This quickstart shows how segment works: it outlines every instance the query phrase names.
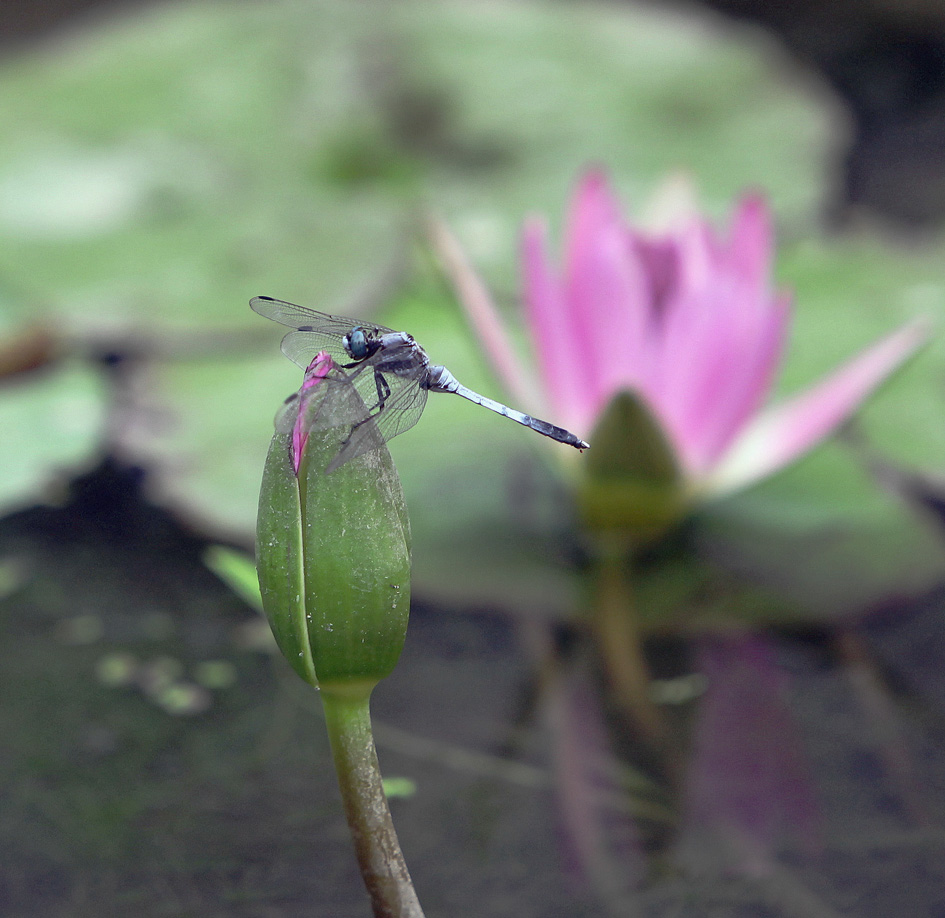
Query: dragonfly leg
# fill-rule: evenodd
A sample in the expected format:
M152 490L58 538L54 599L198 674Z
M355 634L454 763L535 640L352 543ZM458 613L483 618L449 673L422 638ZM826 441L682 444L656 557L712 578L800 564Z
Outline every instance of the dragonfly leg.
M364 424L374 422L384 407L387 399L391 393L391 389L383 374L375 368L374 371L375 382L378 398L378 403L368 409L368 414L359 421L353 424L350 433L344 442L343 447L349 442L359 428Z
M342 444L339 454L344 452L361 427L367 424L373 424L385 406L387 400L391 394L391 389L384 376L375 367L374 372L375 382L378 398L378 403L368 409L368 414L360 420L354 423Z
M376 409L378 413L383 410L387 399L391 393L391 389L385 378L381 372L375 368L374 375L378 398Z

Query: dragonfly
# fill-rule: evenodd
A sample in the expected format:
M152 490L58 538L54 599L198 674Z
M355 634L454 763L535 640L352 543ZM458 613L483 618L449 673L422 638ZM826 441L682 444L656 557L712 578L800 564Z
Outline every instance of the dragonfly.
M341 417L352 426L327 470L331 472L357 456L374 449L414 426L420 418L430 391L453 393L557 441L582 451L590 445L569 431L499 403L462 385L446 367L432 364L426 353L410 334L394 330L378 324L324 313L267 296L256 296L249 303L256 313L292 329L282 340L282 353L304 370L320 352L328 353L342 373L344 386L339 386L338 402L350 406L353 402L343 391L349 382L357 390L359 407L352 416L350 407L327 413L336 421Z

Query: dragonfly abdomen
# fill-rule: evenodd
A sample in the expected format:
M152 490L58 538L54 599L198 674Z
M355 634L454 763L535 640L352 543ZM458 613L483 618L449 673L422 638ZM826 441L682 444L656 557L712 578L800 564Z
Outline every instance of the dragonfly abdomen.
M456 378L444 365L429 365L426 369L425 377L419 382L421 386L432 391L457 393L463 388Z
M588 444L571 432L542 420L531 416L482 395L459 383L450 371L441 366L429 366L425 386L434 391L451 392L529 428L545 436L580 450L588 448Z

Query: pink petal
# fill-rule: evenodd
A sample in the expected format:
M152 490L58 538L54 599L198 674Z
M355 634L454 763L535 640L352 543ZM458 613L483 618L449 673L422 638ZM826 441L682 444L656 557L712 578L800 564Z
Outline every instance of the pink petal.
M712 228L708 223L697 220L682 228L673 235L678 255L677 262L679 274L677 284L682 296L703 290L712 281L722 254Z
M734 269L758 290L764 289L769 281L773 248L772 231L768 209L764 198L759 194L745 196L740 202L734 217L729 248L730 256Z
M675 237L679 274L664 306L658 356L651 388L654 404L680 450L686 469L698 475L711 466L764 398L780 355L787 316L785 301L774 298L767 290L767 238L759 229L764 213L761 203L747 203L736 217L737 236L752 234L751 265L743 252L737 257L720 245L707 224L693 224Z
M717 325L717 317L702 302L702 293L709 283L711 259L702 226L692 224L667 237L665 241L674 254L671 259L664 254L664 265L673 265L674 277L660 279L664 290L664 300L655 311L658 330L650 386L655 401L664 420L674 427L675 416L685 401L689 387L687 378L693 367L692 360L704 355L706 335Z
M310 362L304 372L301 390L303 392L317 385L319 381L327 377L335 365L332 358L326 351L319 351L316 355Z
M785 296L766 303L763 313L749 304L748 308L720 304L716 309L719 326L715 331L715 343L706 345L713 348L712 352L701 356L696 365L703 375L691 381L686 429L691 464L699 473L713 466L724 453L744 426L758 411L767 395L782 355L790 313L790 302ZM728 294L733 299L758 299L741 283L738 289ZM715 292L725 296L725 288L720 285Z
M610 190L602 173L596 170L588 173L581 181L573 197L567 228L565 286L566 303L571 315L573 346L589 361L587 378L591 385L589 396L595 413L615 391L639 385L651 319L653 299L649 277L632 234L620 219L619 203Z
M322 351L315 356L305 371L302 385L299 390L298 411L292 431L291 449L294 472L298 475L303 451L309 435L309 421L308 408L311 398L306 394L330 373L334 365L332 358L327 352Z
M720 401L715 407L711 436L707 438L706 453L710 463L716 462L748 421L757 413L768 394L781 361L787 335L787 329L791 316L791 299L787 296L778 296L771 301L764 315L760 316L751 341L751 351L740 356L741 360L729 368L730 380L728 398Z
M743 488L769 475L798 458L827 436L852 414L872 391L927 340L930 328L924 320L914 320L875 343L811 388L759 415L743 432L706 483L713 494L726 493Z
M590 370L594 357L578 349L572 317L566 308L562 286L545 254L545 229L543 224L531 219L524 227L522 243L523 301L547 397L560 423L582 429L585 419L592 416L593 406L590 394ZM560 368L573 365L573 374L569 378Z
M519 406L534 406L536 411L543 406L537 381L523 371L522 361L515 354L501 318L485 285L475 271L458 241L443 221L432 216L427 219L428 232L432 243L455 290L458 299L498 379Z
M723 245L706 222L694 222L675 236L679 274L665 307L659 363L660 375L653 389L655 403L681 453L685 467L693 475L700 476L713 466L764 400L780 360L789 313L787 300L774 297L768 290L772 240L767 208L760 196L744 197L734 216L729 242Z
M600 409L608 397L619 390L639 386L652 302L647 276L635 250L629 247L622 226L615 223L597 228L594 247L568 277L568 301L573 313L573 321L580 333L584 352L590 355L591 389L595 411Z
M653 298L654 319L658 320L662 315L666 304L674 293L679 271L678 264L679 253L673 240L666 238L648 238L640 234L634 234L632 241L642 262L649 279L650 293Z
M574 275L595 244L597 230L602 225L609 225L620 221L619 204L610 193L605 172L600 169L590 169L582 176L571 198L566 223L565 254L565 276Z

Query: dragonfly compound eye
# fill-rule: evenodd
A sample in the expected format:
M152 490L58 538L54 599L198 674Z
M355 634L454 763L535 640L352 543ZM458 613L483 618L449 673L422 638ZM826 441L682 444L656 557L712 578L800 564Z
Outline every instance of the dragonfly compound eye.
M343 337L343 345L348 354L355 360L360 360L365 358L368 354L367 339L364 331L361 327L357 327Z

